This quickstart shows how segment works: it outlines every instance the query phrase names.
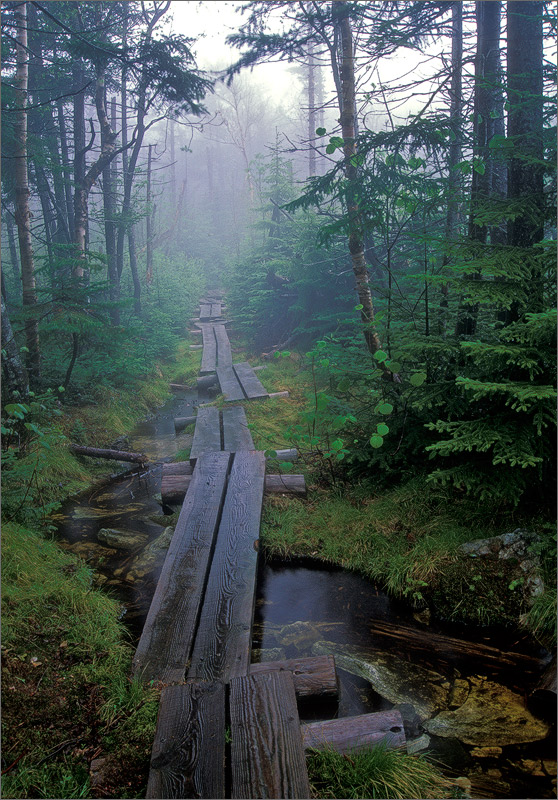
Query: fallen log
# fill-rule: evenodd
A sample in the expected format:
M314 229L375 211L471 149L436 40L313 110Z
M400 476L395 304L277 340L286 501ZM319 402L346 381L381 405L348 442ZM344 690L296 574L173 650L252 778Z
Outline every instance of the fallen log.
M304 475L265 475L264 492L270 494L287 494L306 498L306 488ZM184 499L192 478L192 474L171 474L164 472L162 477L161 488L161 496L164 503L170 505L181 503Z
M271 398L284 398L289 397L289 392L287 391L281 391L279 392L269 393L268 397Z
M171 383L169 385L171 390L176 391L186 390L190 390L192 388L189 386L181 384Z
M339 689L334 659L330 654L325 656L316 656L268 662L254 663L250 665L249 674L255 674L268 671L282 671L286 670L292 672L295 689L296 697L305 697L314 696L323 697L338 696Z
M191 416L174 418L174 422L175 432L178 433L186 427L190 425L195 424L197 417L195 416Z
M197 378L197 387L198 391L217 392L219 391L219 384L216 373L212 373L214 374L205 375Z
M171 463L167 463L163 464L162 469L162 473L163 477L173 475L192 475L194 467L189 461L183 461L181 462Z
M348 753L369 748L381 740L390 750L406 746L406 741L402 717L399 711L392 710L383 712L377 712L363 715L309 723L301 725L301 730L304 748L321 750L331 748L341 753Z
M296 448L276 450L269 448L274 451L276 455L274 456L269 455L269 459L290 462L298 460L298 452Z
M198 350L203 349L203 345L190 345L189 348L191 350Z
M70 444L70 450L76 454L96 458L100 458L120 461L133 462L143 464L149 460L145 454L109 449L96 448Z

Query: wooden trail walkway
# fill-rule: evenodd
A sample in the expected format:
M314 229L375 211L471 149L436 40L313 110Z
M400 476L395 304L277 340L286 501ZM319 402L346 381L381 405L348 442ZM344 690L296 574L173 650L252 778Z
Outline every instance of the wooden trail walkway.
M266 475L266 454L255 449L243 408L199 408L189 462L164 465L162 495L169 498L170 483L182 480L182 507L133 662L133 675L162 689L147 790L147 798L308 798L310 794L304 750L333 742L338 749L385 739L390 747L405 743L402 719L395 711L348 719L300 726L297 697L336 697L339 688L332 655L257 664L250 663L258 562L260 521L264 494L277 480L284 491L290 478L301 479L305 490L303 476ZM205 365L213 358L222 389L227 386L223 370L229 370L242 388L242 399L260 396L249 364L222 365L232 354L224 324L200 323L204 344ZM200 319L212 319L223 312L219 297L209 297L200 304Z

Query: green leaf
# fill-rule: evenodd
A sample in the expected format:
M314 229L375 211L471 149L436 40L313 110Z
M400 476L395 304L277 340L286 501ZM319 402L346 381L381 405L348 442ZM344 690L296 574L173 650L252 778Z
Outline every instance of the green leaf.
M322 127L320 127L316 129L316 135L318 136L322 136L326 135L326 129Z
M333 154L336 150L337 148L333 145L331 143L326 146L326 154Z
M391 414L393 410L393 406L389 403L381 403L377 409L378 413L379 413L383 415L387 415Z
M389 427L385 424L380 422L377 426L377 433L382 436L388 435L389 431Z
M474 171L481 175L484 175L486 170L486 166L483 160L479 159L474 159L473 166Z
M335 439L331 445L331 449L335 451L340 451L343 447L343 440L339 439Z
M282 471L288 472L292 470L295 466L290 462L282 462L281 469L282 467Z
M362 310L364 308L363 304L359 304L355 306L354 305L354 310Z
M320 366L324 367L328 367L330 363L330 360L326 358L327 359L321 359L320 364Z
M289 357L291 354L291 352L287 350L285 350L281 352L282 357Z
M385 364L387 365L392 372L396 373L400 371L401 369L401 365L399 362L395 361L390 361Z
M426 381L427 377L426 373L421 372L411 375L410 382L413 386L418 387L422 385Z
M351 380L347 377L343 377L339 382L337 386L337 389L342 392L344 392L348 390L351 386Z
M274 450L270 450L266 450L263 455L267 458L276 458L277 456L277 452Z
M385 361L388 357L388 355L385 351L381 350L379 350L374 353L374 359L381 363Z
M370 444L373 448L377 449L381 447L383 444L383 438L381 435L377 434L373 434L370 438Z

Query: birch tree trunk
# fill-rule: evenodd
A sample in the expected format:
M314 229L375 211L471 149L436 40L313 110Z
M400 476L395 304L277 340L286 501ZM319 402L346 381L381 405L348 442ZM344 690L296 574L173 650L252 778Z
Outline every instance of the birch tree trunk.
M17 111L14 116L14 136L15 214L18 233L21 269L23 306L26 313L25 324L26 345L28 349L27 360L27 367L31 381L36 381L40 376L40 352L38 322L36 316L37 298L34 259L31 237L27 156L27 119L28 85L27 18L27 3L23 2L15 10L16 28L16 54L15 103Z
M4 389L7 395L25 397L28 395L29 387L27 374L24 366L21 360L19 352L3 297L1 298L1 327L2 349L2 363L4 371L4 378L6 382Z

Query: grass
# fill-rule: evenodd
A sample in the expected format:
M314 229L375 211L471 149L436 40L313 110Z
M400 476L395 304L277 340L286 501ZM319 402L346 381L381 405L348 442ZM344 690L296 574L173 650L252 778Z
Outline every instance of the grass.
M3 727L3 797L90 797L88 768L94 755L127 752L112 796L125 796L129 785L136 797L143 788L155 724L157 704L156 694L129 680L132 652L120 620L121 606L106 594L92 587L92 571L76 558L60 550L54 542L23 526L7 523L2 529L3 580L2 603L3 633L2 641Z
M309 752L307 759L308 771L313 796L319 798L382 798L386 800L394 800L417 798L448 798L456 796L454 785L443 776L436 766L431 763L423 756L412 756L401 750L389 750L380 744L367 750L348 754L342 754L330 749Z

